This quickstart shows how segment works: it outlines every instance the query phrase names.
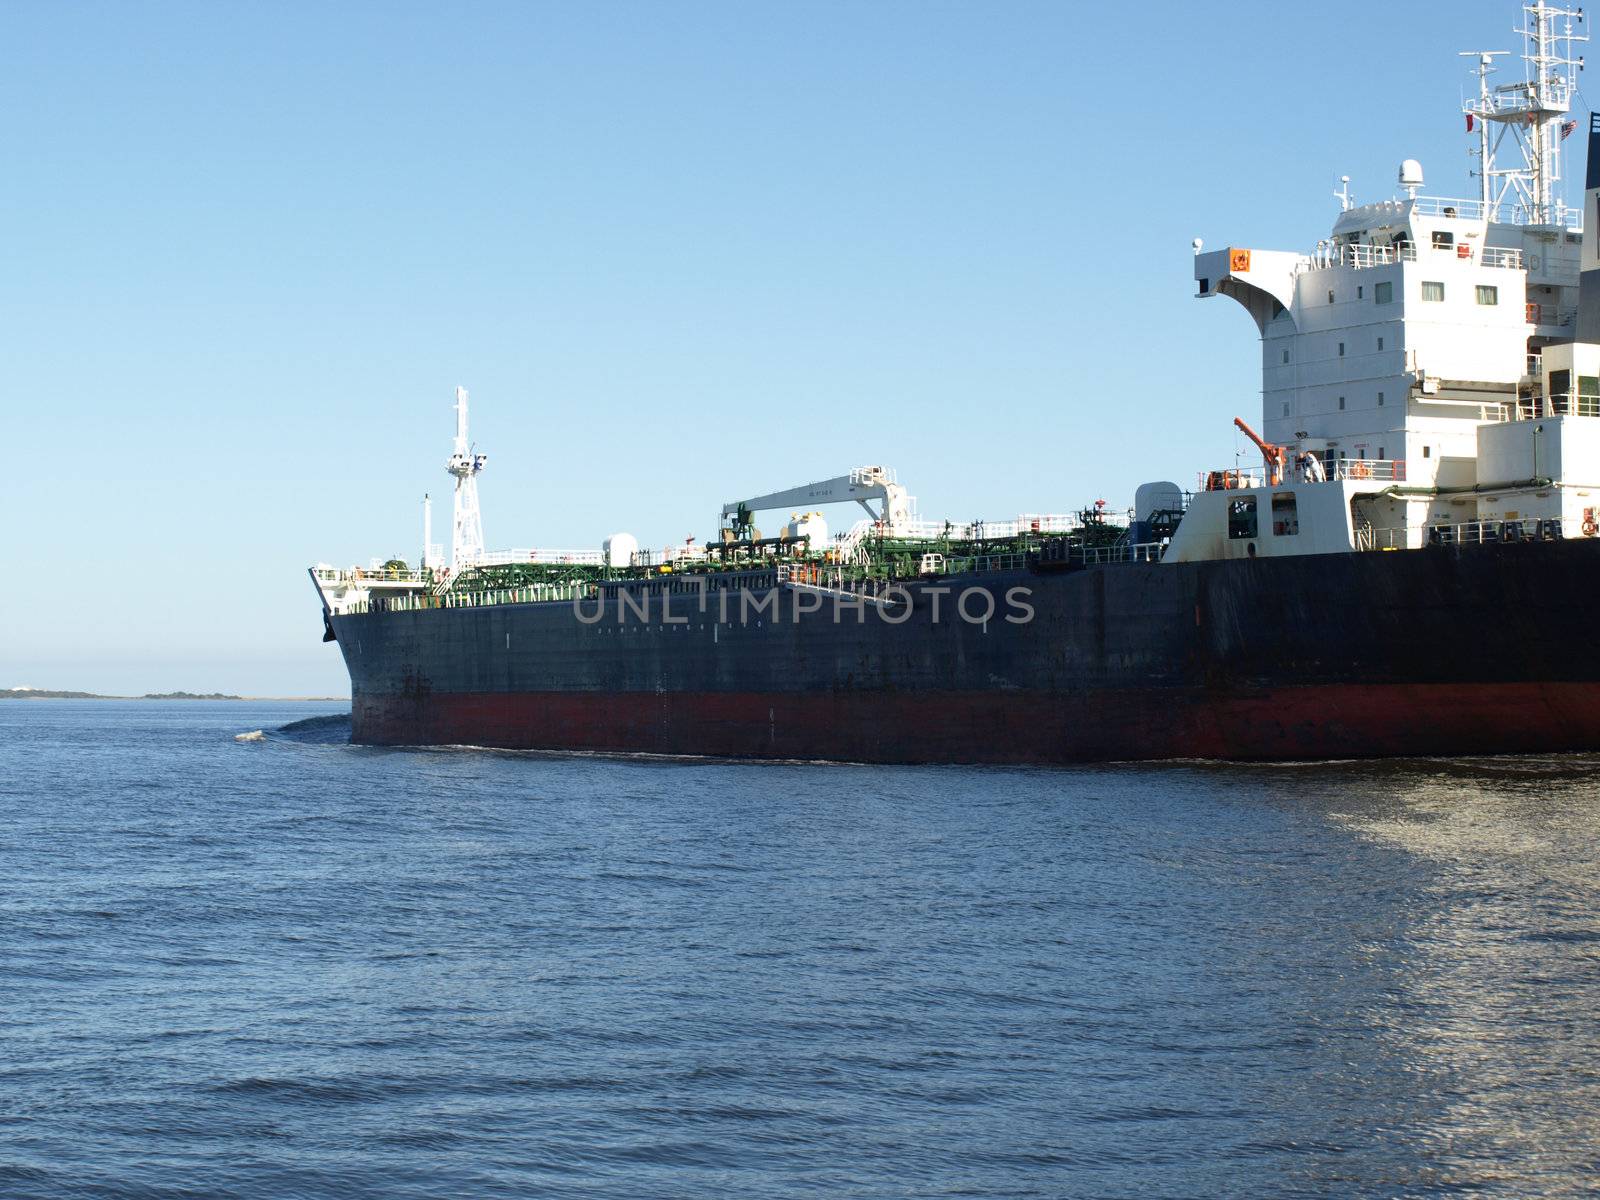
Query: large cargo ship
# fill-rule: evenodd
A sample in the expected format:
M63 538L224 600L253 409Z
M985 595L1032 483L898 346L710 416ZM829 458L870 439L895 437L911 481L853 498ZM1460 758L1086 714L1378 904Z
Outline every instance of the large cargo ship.
M1424 195L1421 165L1402 162L1396 198L1358 205L1344 180L1332 233L1308 253L1193 244L1196 294L1237 301L1256 323L1263 351L1262 432L1235 421L1260 452L1260 466L1200 471L1190 487L1159 481L1138 488L1132 507L971 523L922 520L895 474L882 466L723 505L714 537L649 551L623 533L591 552L486 551L476 488L486 460L471 447L465 391L457 390L450 553L424 533L421 562L313 568L328 640L337 640L353 682L352 736L358 742L899 762L1033 763L1183 757L1266 759L1600 749L1600 640L1588 636L1600 565L1600 265L1580 229L1583 212L1600 212L1600 119L1591 118L1586 205L1568 208L1560 188L1582 15L1540 3L1525 6L1524 78L1497 83L1498 52L1474 54L1475 90L1463 107L1475 154L1476 196L1445 200ZM858 504L866 515L831 535L819 509ZM791 518L769 537L755 523L772 512Z

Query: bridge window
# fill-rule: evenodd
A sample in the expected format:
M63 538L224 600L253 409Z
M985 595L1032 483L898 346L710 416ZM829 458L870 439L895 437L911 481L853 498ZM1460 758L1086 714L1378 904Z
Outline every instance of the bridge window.
M1346 404L1345 396L1338 396L1338 409L1341 411L1345 410Z
M1335 292L1331 290L1327 294L1327 300L1330 305L1335 303Z
M1600 377L1580 375L1578 380L1579 386L1577 413L1582 416L1600 416Z
M1571 387L1571 371L1564 370L1552 370L1549 375L1549 399L1552 415L1565 415L1569 410Z
M1376 343L1376 349L1381 352L1384 348L1384 337L1378 337Z
M1385 403L1385 395L1383 391L1379 391L1377 394L1377 406L1382 407Z
M1496 286L1478 285L1476 289L1476 300L1479 305L1494 306L1498 304L1498 290Z
M1454 243L1454 234L1446 231L1433 231L1431 236L1432 248L1437 249L1450 249Z
M1345 354L1345 343L1341 342L1338 345L1338 356L1342 358Z
M1271 503L1273 534L1277 536L1298 536L1297 504L1295 492L1280 492L1273 494Z
M1286 348L1282 353L1282 362L1286 365L1289 361L1289 352Z
M1421 300L1428 302L1442 302L1444 298L1444 285L1442 281L1423 281L1421 285Z
M1364 298L1364 285L1358 285L1357 292L1357 296L1358 300Z
M1233 540L1252 539L1258 537L1257 499L1252 496L1233 499L1230 503L1228 517L1228 537Z
M1393 285L1391 281L1377 282L1374 289L1374 300L1376 304L1386 304L1392 302L1393 296Z

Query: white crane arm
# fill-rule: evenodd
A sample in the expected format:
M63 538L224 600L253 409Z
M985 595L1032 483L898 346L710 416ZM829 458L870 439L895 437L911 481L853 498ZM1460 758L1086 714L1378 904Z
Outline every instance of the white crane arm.
M720 512L724 518L737 515L741 509L750 513L783 508L802 509L821 505L853 501L861 504L875 519L887 522L894 531L910 520L910 503L906 489L894 482L893 473L881 467L868 466L855 469L846 475L725 504ZM868 504L869 499L881 501L882 511L874 512Z

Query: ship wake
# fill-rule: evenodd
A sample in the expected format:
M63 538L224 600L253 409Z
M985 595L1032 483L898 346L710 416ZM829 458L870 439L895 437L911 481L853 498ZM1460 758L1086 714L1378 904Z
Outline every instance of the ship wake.
M275 739L316 744L344 744L350 742L351 730L351 714L347 712L312 717L288 723L269 732L269 736Z
M351 734L351 714L345 713L321 715L291 722L273 729L259 729L234 735L234 740L244 743L257 743L279 741L321 745L341 745L349 743Z

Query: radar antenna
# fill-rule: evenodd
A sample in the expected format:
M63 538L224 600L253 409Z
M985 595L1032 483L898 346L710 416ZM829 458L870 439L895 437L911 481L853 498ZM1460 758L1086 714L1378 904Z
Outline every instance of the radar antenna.
M1524 38L1525 80L1491 87L1488 76L1495 72L1494 58L1509 55L1510 51L1468 51L1463 56L1477 58L1478 94L1463 104L1470 132L1477 131L1481 196L1485 218L1534 225L1567 225L1578 215L1561 197L1561 141L1576 126L1566 118L1577 90L1577 75L1583 68L1583 57L1574 55L1574 45L1588 41L1587 36L1574 32L1574 22L1583 22L1583 9L1564 9L1540 1L1523 5L1525 24L1518 31ZM1523 161L1516 167L1498 167L1496 158L1509 134Z
M474 564L483 556L484 546L481 518L475 479L486 463L487 455L473 453L468 440L468 394L466 388L456 387L457 427L452 454L447 463L447 472L455 478L451 567L452 573Z

